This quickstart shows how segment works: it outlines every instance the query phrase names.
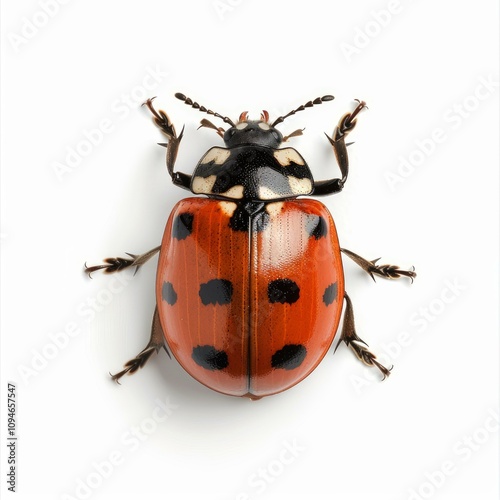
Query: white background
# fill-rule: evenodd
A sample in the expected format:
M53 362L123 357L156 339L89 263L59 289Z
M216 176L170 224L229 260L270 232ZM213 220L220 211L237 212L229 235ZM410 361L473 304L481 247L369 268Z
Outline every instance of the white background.
M498 6L496 2L408 1L306 2L221 0L118 2L120 1L26 1L2 3L2 271L1 490L6 499L6 382L17 383L18 499L118 498L235 500L356 499L392 500L498 498L498 78ZM365 256L418 269L416 283L373 281L351 262L346 262L346 287L353 301L358 332L385 363L396 365L390 378L381 384L379 374L359 363L344 345L328 356L307 380L287 392L255 402L218 395L196 382L162 352L137 374L116 385L107 377L146 345L154 303L155 262L148 264L131 280L129 271L121 279L97 274L91 281L83 273L83 262L99 263L103 257L143 252L159 244L170 209L187 193L170 185L164 164L164 150L155 144L163 138L140 103L152 95L178 126L187 125L176 168L189 173L208 147L222 143L213 130L195 130L203 116L172 97L177 90L234 119L246 109L255 117L264 107L274 118L317 96L332 93L337 99L290 118L280 128L285 134L306 126L305 136L292 140L319 179L339 174L323 131L331 133L340 116L355 105L354 97L368 102L351 137L351 173L344 193L324 199L336 219L342 245ZM64 169L69 151L79 148L87 156ZM97 144L88 146L86 134Z

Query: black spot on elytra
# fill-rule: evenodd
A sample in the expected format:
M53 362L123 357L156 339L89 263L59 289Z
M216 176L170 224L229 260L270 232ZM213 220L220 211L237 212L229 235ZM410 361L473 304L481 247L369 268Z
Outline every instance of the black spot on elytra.
M324 302L326 306L330 305L337 299L338 291L338 286L336 282L327 287L323 295L323 302Z
M236 231L248 232L250 225L251 220L253 232L258 232L263 231L268 225L270 218L269 214L265 211L265 207L264 203L249 202L244 205L238 205L229 221L230 228Z
M192 359L200 366L206 369L214 371L217 370L221 370L227 367L229 363L227 353L221 350L217 350L214 346L208 345L199 346L194 347L192 353Z
M173 222L172 231L172 237L179 240L182 240L188 237L192 232L192 227L194 216L192 213L186 212L176 216Z
M203 304L205 305L214 304L218 304L223 305L231 302L233 291L233 287L230 281L223 279L214 279L200 285L199 295Z
M232 230L237 231L248 232L250 221L250 216L242 206L238 205L234 212L229 221L229 226Z
M164 282L162 286L162 299L166 301L168 305L173 305L176 303L177 299L177 294L171 282Z
M327 223L323 217L315 215L308 215L306 219L306 223L305 224L307 233L312 237L313 237L317 240L321 238L326 236L328 232L328 228Z
M280 369L291 370L296 368L301 365L307 353L305 346L298 344L286 344L283 348L275 352L272 356L271 361L271 365L273 368Z
M283 304L285 303L292 304L296 302L299 298L300 294L300 288L294 281L287 278L279 279L272 281L268 284L268 296L270 303L279 303Z

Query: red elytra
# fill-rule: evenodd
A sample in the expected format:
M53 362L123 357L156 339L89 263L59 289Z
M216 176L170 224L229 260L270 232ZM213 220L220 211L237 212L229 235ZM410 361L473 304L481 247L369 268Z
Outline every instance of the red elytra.
M325 206L314 200L297 200L262 204L261 211L254 214L249 228L233 223L237 208L236 203L209 199L188 198L178 203L173 210L166 227L160 252L156 290L158 310L167 346L185 370L196 379L210 388L228 395L258 398L283 391L298 383L316 367L331 346L340 319L344 289L343 272L339 244L333 220Z
M255 399L281 392L297 384L313 371L329 349L336 334L345 301L341 339L365 364L379 368L385 378L391 371L380 364L356 332L351 301L345 292L341 252L349 257L373 278L377 276L394 279L404 276L413 280L416 272L387 264L379 265L339 246L334 221L325 206L316 200L298 198L309 195L322 196L341 192L347 179L349 168L346 138L356 125L356 116L365 106L364 101L342 117L332 136L328 137L343 177L315 181L305 159L293 148L280 146L289 139L302 134L299 128L284 138L276 126L295 113L333 99L330 95L317 98L270 122L268 112L263 110L260 120L249 120L247 111L242 113L237 123L196 103L182 94L175 96L194 108L221 119L230 126L226 131L203 118L200 126L214 130L224 141L225 147L212 147L202 158L192 174L173 171L183 131L179 136L166 113L153 107L151 98L145 103L153 115L154 121L167 138L166 168L174 185L208 198L187 198L177 204L169 217L161 246L141 255L128 254L130 258L107 258L103 264L86 268L88 274L101 269L110 274L131 267L138 269L159 251L156 291L157 305L153 319L150 341L138 355L126 363L124 369L111 377L117 381L124 375L134 373L162 348L172 353L185 370L202 384L221 393Z

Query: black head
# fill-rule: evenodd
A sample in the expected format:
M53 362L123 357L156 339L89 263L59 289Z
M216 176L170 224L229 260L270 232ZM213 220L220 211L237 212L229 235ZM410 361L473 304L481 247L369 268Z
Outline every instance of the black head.
M266 110L261 113L261 120L247 120L247 112L243 112L240 116L238 123L226 130L223 137L226 147L230 148L236 146L247 144L274 148L278 148L283 140L283 135L269 123L269 116Z

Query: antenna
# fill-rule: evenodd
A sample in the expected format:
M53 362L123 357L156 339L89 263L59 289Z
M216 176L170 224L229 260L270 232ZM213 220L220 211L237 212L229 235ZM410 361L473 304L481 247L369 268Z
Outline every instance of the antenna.
M182 101L187 105L189 105L195 109L199 109L198 110L222 119L224 122L229 124L234 127L235 125L233 121L229 118L223 116L218 113L211 110L193 101L188 97L181 93L175 93L175 97Z
M319 97L300 106L294 110L285 115L278 118L273 122L271 126L274 127L279 124L283 122L286 118L298 112L306 109L315 105L321 104L323 102L334 100L334 96L330 95L326 95L322 97Z

